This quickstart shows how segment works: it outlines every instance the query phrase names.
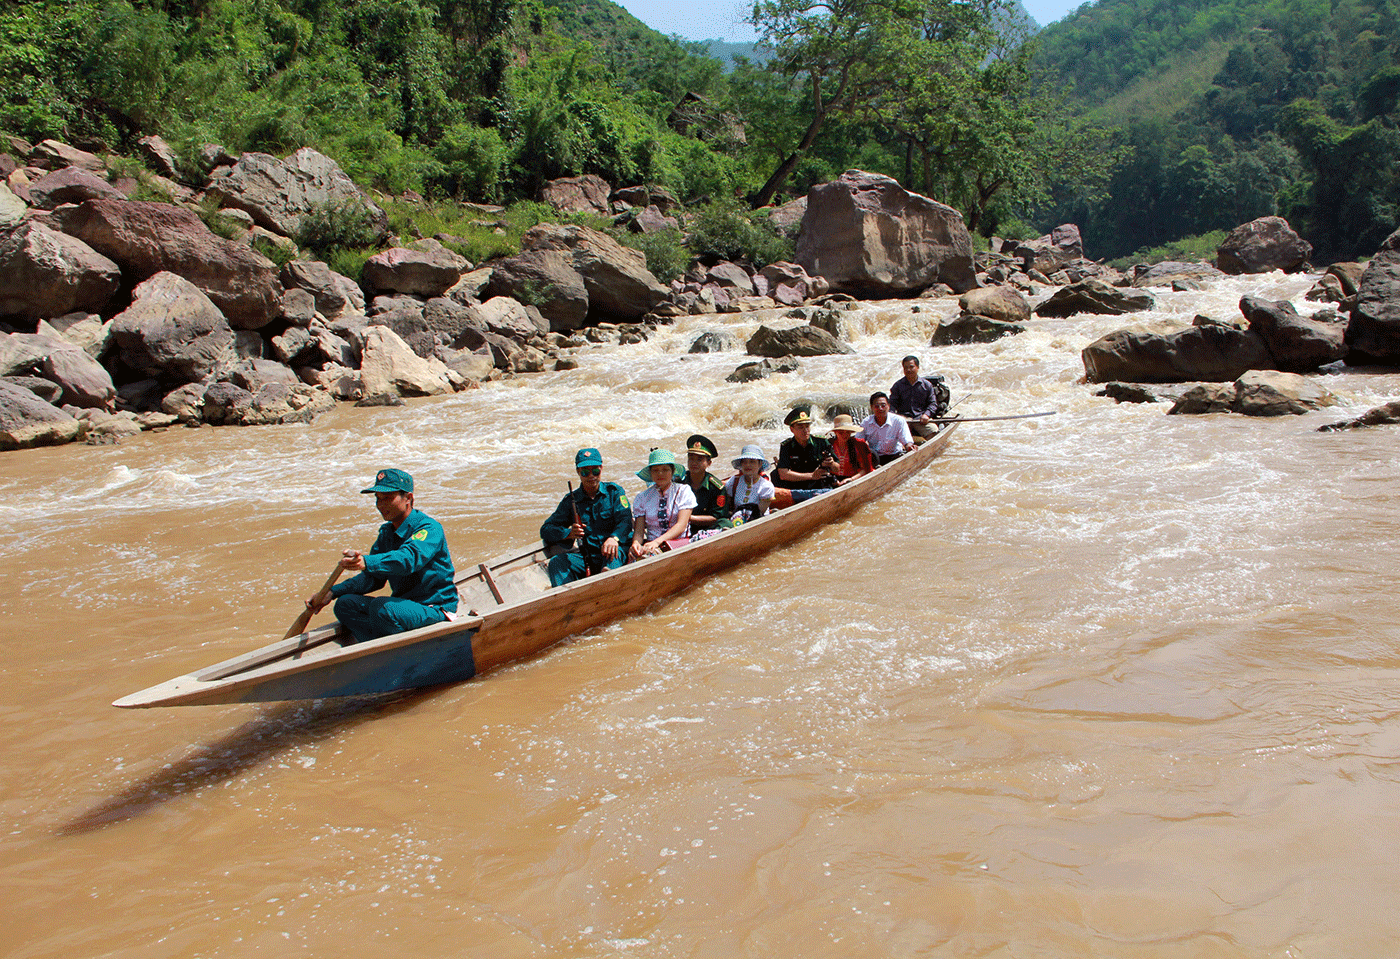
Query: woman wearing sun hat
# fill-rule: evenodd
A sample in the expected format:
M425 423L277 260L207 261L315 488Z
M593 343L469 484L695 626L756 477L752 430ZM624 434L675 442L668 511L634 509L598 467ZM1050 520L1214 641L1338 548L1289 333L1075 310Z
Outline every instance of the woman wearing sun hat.
M739 456L732 461L732 466L740 472L725 483L725 488L730 500L732 513L737 522L741 517L745 521L760 517L766 513L776 492L775 487L766 475L772 467L757 444L748 444L743 447Z
M832 442L832 454L838 465L837 475L838 485L870 472L874 469L873 459L869 447L864 440L854 436L860 429L849 414L839 414L834 419L830 438Z
M685 472L670 451L653 449L646 466L636 472L638 477L652 484L633 500L634 533L629 555L633 561L657 554L664 548L676 548L688 543L690 514L697 504L693 490L684 482Z

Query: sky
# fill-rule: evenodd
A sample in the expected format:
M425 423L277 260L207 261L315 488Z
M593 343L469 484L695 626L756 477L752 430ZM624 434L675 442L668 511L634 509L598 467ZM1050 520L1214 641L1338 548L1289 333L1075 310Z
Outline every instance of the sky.
M663 34L677 34L688 40L718 39L740 42L752 42L756 37L752 27L743 22L753 5L742 0L614 0L639 20ZM1079 6L1083 0L1022 0L1023 4L1034 19L1043 26L1059 19Z

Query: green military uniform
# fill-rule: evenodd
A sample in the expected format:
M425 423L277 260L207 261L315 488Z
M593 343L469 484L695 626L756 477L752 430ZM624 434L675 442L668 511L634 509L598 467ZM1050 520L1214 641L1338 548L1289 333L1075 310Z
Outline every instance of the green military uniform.
M726 528L730 526L731 507L723 483L712 474L707 472L699 490L693 490L698 503L692 512L692 519L697 515L714 517L717 522L717 528Z
M551 585L556 586L582 578L586 573L596 573L621 566L626 558L625 544L630 541L633 521L630 502L623 488L617 483L605 481L600 483L598 495L590 499L581 488L566 495L540 529L541 540L547 545L567 542L573 521L575 507L586 531L577 552L563 553L552 558L548 568ZM602 555L603 542L611 537L616 538L619 545L617 557L606 562Z

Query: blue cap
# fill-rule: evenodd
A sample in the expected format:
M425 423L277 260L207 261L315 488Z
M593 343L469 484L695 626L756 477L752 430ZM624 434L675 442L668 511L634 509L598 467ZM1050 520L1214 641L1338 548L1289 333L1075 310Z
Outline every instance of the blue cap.
M588 466L596 466L601 467L603 463L600 451L594 448L582 448L576 454L575 461L576 469Z
M401 492L412 493L414 488L413 478L406 472L396 469L382 469L376 473L374 484L363 490L362 493Z

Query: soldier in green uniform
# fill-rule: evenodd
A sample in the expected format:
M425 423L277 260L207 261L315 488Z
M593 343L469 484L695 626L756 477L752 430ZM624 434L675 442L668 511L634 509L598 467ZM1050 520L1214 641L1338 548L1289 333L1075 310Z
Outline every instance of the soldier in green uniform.
M547 546L577 541L577 551L563 552L549 560L548 571L551 586L559 586L586 576L622 566L626 557L618 545L632 535L632 506L620 484L601 481L602 457L597 449L585 448L578 451L575 459L580 487L563 498L554 512L543 524L540 531L541 539Z
M687 465L685 481L692 487L697 503L690 517L693 538L697 534L732 527L730 505L722 482L708 471L713 460L718 454L716 445L704 435L694 434L687 439Z

